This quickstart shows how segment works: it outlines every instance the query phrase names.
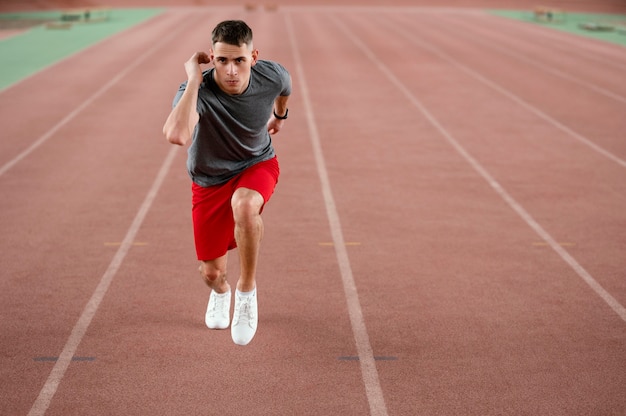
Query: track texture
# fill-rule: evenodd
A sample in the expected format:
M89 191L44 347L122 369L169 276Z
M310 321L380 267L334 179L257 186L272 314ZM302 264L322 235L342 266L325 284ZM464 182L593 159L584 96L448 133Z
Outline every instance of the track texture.
M617 415L626 413L626 314L626 141L626 85L623 80L626 58L623 48L500 18L478 10L407 7L282 7L275 11L247 11L242 7L178 7L75 55L1 92L0 191L0 230L1 395L0 414L95 415L107 414L404 415ZM196 272L190 214L190 183L185 171L185 149L172 150L160 132L177 86L184 78L183 62L195 51L207 48L210 28L225 18L245 18L252 27L261 57L282 62L295 79L288 124L274 139L282 170L277 192L263 214L266 227L259 272L260 324L255 340L244 349L231 343L229 331L207 331L202 320L209 294ZM238 274L232 255L231 284Z

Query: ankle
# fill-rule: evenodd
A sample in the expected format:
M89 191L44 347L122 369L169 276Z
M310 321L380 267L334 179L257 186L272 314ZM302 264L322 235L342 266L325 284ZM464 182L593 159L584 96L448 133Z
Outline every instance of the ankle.
M236 287L237 291L244 293L253 292L256 288L255 282L249 283L244 284L240 282L239 281Z
M218 285L214 285L212 288L213 291L219 294L222 294L230 291L230 285L226 282L222 282L222 283Z
M247 298L255 296L256 290L256 288L250 291L244 292L237 289L236 292L237 297L243 298Z

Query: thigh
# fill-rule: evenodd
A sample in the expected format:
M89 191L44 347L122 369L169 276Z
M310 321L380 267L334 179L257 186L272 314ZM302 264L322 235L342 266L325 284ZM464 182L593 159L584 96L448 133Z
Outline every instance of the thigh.
M256 191L262 198L261 210L263 205L269 201L276 187L280 173L278 161L276 157L272 158L272 159L258 163L241 173L236 182L235 187L238 191L241 188ZM248 196L254 194L247 194Z
M205 188L199 186L194 183L192 189L193 194L192 207L192 214L195 246L198 260L208 261L220 258L236 246L234 235L234 220L231 206L232 188L227 185L214 186Z

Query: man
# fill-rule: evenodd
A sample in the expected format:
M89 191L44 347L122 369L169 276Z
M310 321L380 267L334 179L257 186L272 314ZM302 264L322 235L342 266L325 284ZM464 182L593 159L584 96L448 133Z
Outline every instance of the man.
M260 243L263 233L262 211L272 194L279 177L279 167L270 135L280 131L288 114L287 102L291 91L290 74L278 63L258 59L259 53L253 46L253 32L244 21L225 21L218 24L212 32L212 47L208 53L196 52L185 64L187 79L180 87L173 103L173 108L164 125L163 131L168 141L179 146L191 142L188 152L187 168L192 181L192 213L196 251L200 264L199 271L211 289L205 320L206 325L212 329L226 329L230 323L231 288L226 278L227 251L238 246L241 273L236 288L231 335L236 344L247 345L255 334L258 322L256 288L256 271ZM214 68L203 71L200 65L213 63Z

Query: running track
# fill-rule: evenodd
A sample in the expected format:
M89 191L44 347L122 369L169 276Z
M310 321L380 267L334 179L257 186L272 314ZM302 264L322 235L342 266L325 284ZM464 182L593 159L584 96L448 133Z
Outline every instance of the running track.
M246 12L241 8L179 8L166 13L69 58L0 93L2 136L0 143L1 243L0 311L2 396L0 415L193 415L240 414L271 415L620 415L626 413L626 145L626 55L623 48L499 18L473 9L323 8ZM197 49L205 49L211 27L224 18L245 18L253 28L261 57L281 61L293 74L294 86L287 128L274 138L283 169L279 187L264 215L266 230L259 273L260 329L252 343L244 348L233 345L228 331L207 331L202 321L208 293L197 273L191 235L189 182L184 167L186 151L167 145L160 132L175 90L184 77L182 63ZM232 262L230 277L235 281L238 267Z

